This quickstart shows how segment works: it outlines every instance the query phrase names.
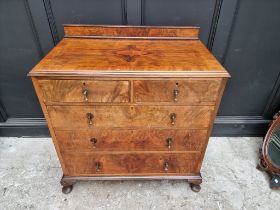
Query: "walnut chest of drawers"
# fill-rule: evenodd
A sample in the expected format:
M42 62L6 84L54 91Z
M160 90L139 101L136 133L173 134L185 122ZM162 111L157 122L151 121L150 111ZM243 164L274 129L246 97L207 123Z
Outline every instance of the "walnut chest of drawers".
M200 171L208 141L216 114L226 82L229 75L198 38L199 28L195 27L152 27L118 26L64 25L65 36L56 47L29 72L31 77L50 131L59 160L64 174L61 181L63 193L69 193L74 183L79 180L110 180L133 179L187 179L194 191L199 191L202 180Z

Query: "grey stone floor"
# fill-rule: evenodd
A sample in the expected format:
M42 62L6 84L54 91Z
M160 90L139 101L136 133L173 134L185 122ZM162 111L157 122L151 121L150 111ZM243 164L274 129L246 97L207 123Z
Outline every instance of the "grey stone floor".
M62 173L50 138L0 138L0 209L49 209L53 210L60 209L130 209L207 209L280 209L280 191L271 191L268 186L268 178L266 174L255 169L258 157L258 151L262 142L261 138L211 138L209 144L202 170L203 181L202 190L198 193L193 193L185 181L112 181L78 182L75 186L71 194L65 195L61 193L61 187L59 183Z

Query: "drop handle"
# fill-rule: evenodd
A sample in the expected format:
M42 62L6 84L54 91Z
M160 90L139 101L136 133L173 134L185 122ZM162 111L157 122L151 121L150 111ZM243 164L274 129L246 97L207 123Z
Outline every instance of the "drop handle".
M167 148L170 149L173 142L173 139L169 137L169 138L166 139L167 144Z
M175 125L176 117L176 113L171 113L170 115L171 125Z
M101 168L101 163L100 162L96 162L95 164L95 168L96 172L100 172Z
M169 163L167 161L165 162L164 163L164 170L167 171L168 171L169 167Z
M96 138L91 138L90 141L91 143L93 148L96 148L97 140Z
M178 101L179 91L178 89L174 89L173 92L173 98L176 103Z
M87 89L83 89L82 92L82 93L84 97L84 101L88 101L88 97L89 91Z
M93 119L94 117L92 113L87 113L86 116L88 124L88 125L92 125L93 123Z

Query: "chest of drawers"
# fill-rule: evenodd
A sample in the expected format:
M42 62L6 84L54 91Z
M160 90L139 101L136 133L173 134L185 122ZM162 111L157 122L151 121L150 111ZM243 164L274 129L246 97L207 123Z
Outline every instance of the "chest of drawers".
M29 72L31 77L50 131L61 165L64 174L61 181L64 193L69 193L74 183L79 180L111 180L134 179L185 179L189 181L194 191L199 191L202 180L200 173L202 162L217 111L226 82L229 75L226 71L204 46L198 38L199 27L150 27L116 26L66 25L64 28L65 36L55 48Z

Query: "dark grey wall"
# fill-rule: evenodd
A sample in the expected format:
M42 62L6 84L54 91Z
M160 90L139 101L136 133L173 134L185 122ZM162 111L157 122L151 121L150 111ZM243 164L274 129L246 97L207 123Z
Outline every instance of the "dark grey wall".
M280 27L280 0L233 0L229 1L219 0L101 0L0 0L0 7L0 136L48 135L48 130L30 80L25 74L51 49L56 45L63 36L63 29L62 24L71 23L94 24L165 25L192 25L201 27L200 37L208 48L229 71L232 76L227 86L219 112L219 116L216 120L213 135L263 135L269 122L273 115L280 107Z

